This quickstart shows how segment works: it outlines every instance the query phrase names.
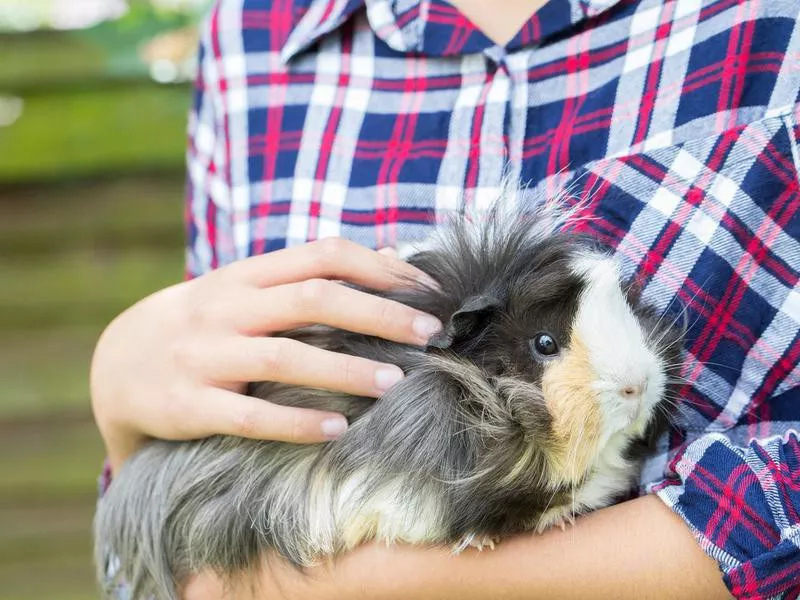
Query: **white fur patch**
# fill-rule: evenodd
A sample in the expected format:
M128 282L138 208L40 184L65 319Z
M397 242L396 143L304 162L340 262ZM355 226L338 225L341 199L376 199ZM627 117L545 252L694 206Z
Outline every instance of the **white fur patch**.
M433 493L416 493L413 498L403 493L403 480L397 480L386 484L374 493L365 496L361 492L362 484L366 477L364 473L357 473L341 487L338 496L335 500L337 525L347 548L371 539L385 542L424 543L443 538L440 507Z
M623 455L628 436L625 431L612 436L601 453L592 476L576 492L575 502L580 511L590 510L605 506L623 490L627 489L633 478L638 465L624 459Z
M596 376L594 387L600 399L604 420L603 445L615 434L624 431L630 436L642 433L652 409L662 397L666 381L662 361L648 346L647 336L628 304L621 287L619 267L613 259L599 254L586 254L576 260L572 269L588 283L580 301L574 324L575 333L588 350L592 369ZM642 389L639 397L624 397L621 391L628 387Z

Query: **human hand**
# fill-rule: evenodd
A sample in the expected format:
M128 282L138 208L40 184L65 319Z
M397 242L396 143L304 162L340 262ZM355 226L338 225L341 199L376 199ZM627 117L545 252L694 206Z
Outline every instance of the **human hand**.
M387 290L415 280L431 284L427 275L387 253L379 253L340 239L329 239L242 260L200 277L156 292L122 313L106 328L96 347L91 370L91 394L94 413L114 471L149 438L192 439L218 434L296 442L317 442L337 438L347 427L346 419L338 414L275 405L243 395L249 381L271 381L330 389L375 398L404 376L398 367L327 351L270 334L310 324L323 324L404 343L423 345L442 325L435 318L401 304L349 288L332 280L340 280L377 290Z

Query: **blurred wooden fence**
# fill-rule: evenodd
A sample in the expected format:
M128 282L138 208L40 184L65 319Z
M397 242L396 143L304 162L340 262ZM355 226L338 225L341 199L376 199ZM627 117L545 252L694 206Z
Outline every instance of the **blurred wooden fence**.
M0 457L0 600L81 600L95 597L90 552L90 525L96 497L96 478L104 453L91 418L88 394L88 367L94 343L108 320L136 300L183 277L182 215L186 113L191 93L186 86L158 86L139 76L111 77L98 52L83 41L65 34L38 33L0 37L0 96L21 98L24 107L18 121L0 129Z

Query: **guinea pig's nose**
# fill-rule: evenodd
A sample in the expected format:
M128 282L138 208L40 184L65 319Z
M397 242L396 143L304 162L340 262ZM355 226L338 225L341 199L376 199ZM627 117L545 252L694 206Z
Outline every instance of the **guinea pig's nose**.
M638 398L642 395L644 388L644 384L637 384L633 385L629 384L624 386L620 388L619 392L622 397L626 399L633 400Z

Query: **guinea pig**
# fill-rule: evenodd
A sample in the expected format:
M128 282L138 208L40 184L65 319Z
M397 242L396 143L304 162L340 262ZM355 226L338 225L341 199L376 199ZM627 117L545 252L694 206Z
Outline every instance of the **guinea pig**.
M249 394L278 404L337 411L349 418L350 428L336 442L302 445L219 436L193 442L153 442L128 461L99 503L95 523L95 547L101 584L108 595L123 581L133 599L175 599L182 579L207 567L228 577L254 566L265 552L276 552L298 567L311 566L370 540L397 543L450 545L454 550L487 546L517 532L542 530L618 500L634 486L643 454L668 422L675 369L680 365L683 330L670 319L642 303L635 284L623 280L613 253L571 230L558 203L544 202L523 212L495 211L482 220L460 216L438 229L432 243L408 260L441 284L381 294L439 317L446 326L426 347L414 347L318 325L281 334L326 349L399 365L407 376L376 401L323 390L265 382L251 383Z

